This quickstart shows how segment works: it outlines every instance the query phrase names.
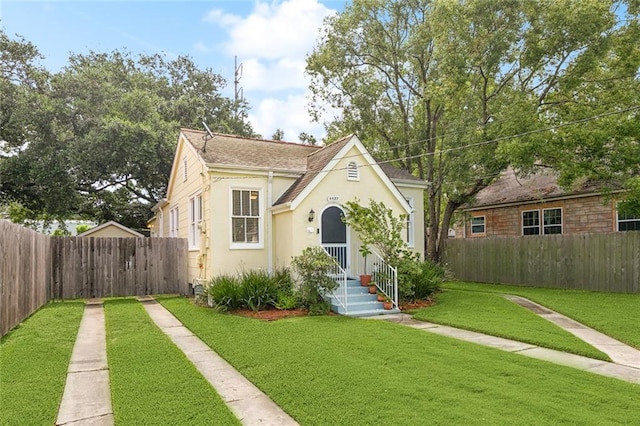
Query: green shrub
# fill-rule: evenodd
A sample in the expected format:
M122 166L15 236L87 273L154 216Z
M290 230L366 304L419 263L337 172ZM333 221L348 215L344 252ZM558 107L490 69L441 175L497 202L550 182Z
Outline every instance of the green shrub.
M266 272L261 270L251 271L244 274L241 281L241 295L243 305L254 311L259 311L269 305L275 306L278 291L275 280Z
M242 306L242 290L239 279L237 277L229 275L221 275L211 279L207 287L206 292L216 307L222 310L232 310Z
M415 295L416 299L426 299L436 292L440 290L441 284L445 281L446 275L446 269L441 265L437 263L426 260L420 263L420 271L415 284Z
M292 266L299 279L299 293L302 305L310 308L320 303L324 302L323 296L327 293L333 291L337 286L337 282L327 275L335 268L335 261L321 247L316 246L305 248L302 254L293 258L292 262Z
M434 293L439 290L446 277L446 269L442 266L429 260L421 261L412 256L407 256L399 260L398 265L398 292L400 301L405 302L428 298Z

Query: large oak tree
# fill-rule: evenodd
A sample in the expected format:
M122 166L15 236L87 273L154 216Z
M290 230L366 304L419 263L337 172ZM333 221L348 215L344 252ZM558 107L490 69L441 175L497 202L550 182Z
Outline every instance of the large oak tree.
M160 54L134 57L126 52L71 54L66 68L51 75L38 65L39 55L35 46L20 38L13 40L0 31L0 41L3 53L0 57L0 92L1 96L0 133L2 163L0 167L0 195L3 203L18 203L27 218L50 218L63 219L78 215L99 221L117 220L126 225L139 228L144 226L151 206L164 195L173 157L179 127L201 128L203 120L215 131L243 135L254 135L253 130L247 120L247 104L237 104L219 93L227 82L209 69L200 69L187 56L169 60Z
M578 115L566 112L568 101L580 105L591 102L596 87L579 83L597 73L609 74L623 71L606 69L604 64L617 44L619 50L625 43L619 40L630 25L637 25L637 14L621 18L625 3L596 0L559 1L481 0L452 1L444 0L354 0L343 12L326 20L318 44L307 60L307 72L312 76L310 109L317 121L324 119L327 106L340 114L325 121L330 138L348 132L357 132L376 156L405 168L430 184L427 194L427 257L439 261L454 211L497 178L500 172L512 163L521 165L523 170L545 159L543 146L557 144L557 133L536 131L574 119ZM635 72L638 63L631 63L623 73ZM621 98L617 108L623 108L633 101Z

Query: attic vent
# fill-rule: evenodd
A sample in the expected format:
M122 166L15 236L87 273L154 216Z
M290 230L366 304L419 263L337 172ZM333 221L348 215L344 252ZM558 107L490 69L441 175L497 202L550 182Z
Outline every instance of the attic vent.
M187 181L188 177L187 162L187 157L185 156L182 161L183 165L183 180L186 181Z
M347 167L347 180L354 181L359 181L359 170L357 165L356 162L350 162Z

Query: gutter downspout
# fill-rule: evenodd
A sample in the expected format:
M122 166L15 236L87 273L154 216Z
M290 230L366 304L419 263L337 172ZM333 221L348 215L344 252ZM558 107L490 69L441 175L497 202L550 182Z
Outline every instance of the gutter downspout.
M267 210L267 242L267 271L270 276L273 272L273 213L272 209L273 201L273 171L269 171L268 174L267 197L267 201L268 205Z

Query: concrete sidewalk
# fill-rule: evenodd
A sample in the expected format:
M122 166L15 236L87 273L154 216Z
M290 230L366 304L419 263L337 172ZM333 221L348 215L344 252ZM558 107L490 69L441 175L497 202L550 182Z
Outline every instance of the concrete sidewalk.
M640 369L624 365L598 360L554 350L540 347L534 345L452 327L414 320L408 313L383 316L367 317L367 319L376 319L385 320L428 332L458 339L530 357L555 363L630 382L640 384Z
M297 425L298 423L279 407L266 395L245 378L190 331L168 311L152 298L148 297L139 298L151 318L156 324L185 354L205 378L214 388L243 425Z
M56 425L93 425L110 426L114 424L113 412L110 395L109 373L106 352L106 337L104 313L102 302L98 301L89 301L85 306L83 315L69 365L66 383L61 404L58 413Z

